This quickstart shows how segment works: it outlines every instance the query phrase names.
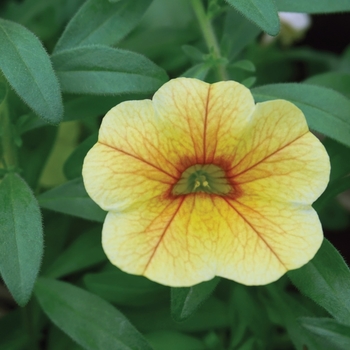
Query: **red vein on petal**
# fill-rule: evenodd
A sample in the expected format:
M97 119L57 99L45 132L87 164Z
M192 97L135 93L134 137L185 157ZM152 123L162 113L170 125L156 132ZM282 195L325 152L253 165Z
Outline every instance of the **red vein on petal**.
M213 85L209 85L207 97L206 102L205 112L204 121L203 140L203 163L207 162L206 161L206 141L207 131L208 115L209 111L208 109L210 96L211 86Z
M179 211L186 197L184 196L181 200L173 215L165 227L161 235L160 236L159 240L156 245L146 265L142 274L146 274L145 273L157 251L160 245L160 244L164 237L168 229L175 218L175 217Z
M266 160L279 152L289 146L293 143L301 138L306 135L309 131L306 132L278 149L270 154L266 156L262 159L253 165L239 173L231 176L228 178L234 178L239 176L243 174L260 164ZM234 166L231 168L227 170L229 171L233 171L238 165L242 163L242 161L253 151L250 151Z
M178 180L178 178L172 175L164 170L153 164L141 158L137 157L137 156L122 150L112 146L104 143L100 141L97 142L105 146L113 149L118 152L122 153L126 155L136 159L154 168L167 175L175 180Z
M250 226L251 228L265 244L271 252L277 259L283 267L287 270L287 267L275 252L267 241L264 239L262 234L254 228L254 227L242 214L236 207L225 198L223 196L223 198L232 209L246 222L246 224Z

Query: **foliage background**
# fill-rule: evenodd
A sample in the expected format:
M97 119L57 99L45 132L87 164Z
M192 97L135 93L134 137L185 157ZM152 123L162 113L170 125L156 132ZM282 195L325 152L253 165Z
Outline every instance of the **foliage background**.
M342 257L350 262L350 250L347 237L350 225L349 207L350 171L350 89L349 0L294 0L207 0L113 0L7 0L0 4L0 243L0 349L103 349L208 350L237 349L350 349L350 272ZM275 283L260 287L247 287L220 278L189 288L167 288L140 277L125 274L108 262L101 248L100 235L105 213L90 200L84 189L81 178L82 161L89 148L95 143L101 118L111 107L125 100L148 98L168 79L180 76L194 77L210 82L221 80L223 69L228 78L236 80L251 88L256 101L284 98L296 103L304 112L311 128L320 134L331 158L332 170L329 187L314 206L320 216L327 238L314 259L302 268L291 272ZM261 44L262 30L276 35L278 31L277 10L328 14L314 15L313 25L302 41L292 46L284 46L277 40L269 47ZM218 46L211 46L199 24L194 8L205 9L202 29L213 30Z

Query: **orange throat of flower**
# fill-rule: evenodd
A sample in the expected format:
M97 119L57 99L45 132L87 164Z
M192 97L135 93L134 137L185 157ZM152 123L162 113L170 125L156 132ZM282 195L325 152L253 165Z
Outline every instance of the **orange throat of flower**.
M172 192L173 195L183 195L200 192L209 194L218 195L224 196L229 194L233 189L231 183L229 182L223 169L216 165L210 164L196 164L186 169L182 174L180 178L177 182L173 187Z

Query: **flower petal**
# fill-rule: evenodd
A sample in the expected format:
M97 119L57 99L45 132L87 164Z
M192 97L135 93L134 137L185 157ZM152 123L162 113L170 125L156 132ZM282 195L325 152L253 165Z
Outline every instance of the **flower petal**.
M86 157L84 162L83 173L84 185L91 198L100 205L100 207L107 211L111 210L118 211L129 209L161 194L166 195L170 190L171 184L174 180L171 176L152 166L139 159L130 156L118 151L114 148L98 142L89 152Z
M296 268L306 263L314 256L322 241L322 231L317 215L310 206L294 206L278 203L264 203L257 196L245 202L227 199L202 193L198 193L164 201L155 198L133 210L121 214L109 213L103 227L103 247L111 262L126 272L143 275L156 282L171 286L190 286L212 278L217 275L248 285L256 285L269 283L279 278L288 270Z
M189 286L214 278L216 262L213 255L219 234L215 226L217 220L211 220L210 213L212 206L211 201L202 201L204 195L197 194L179 197L174 200L164 201L157 199L152 200L134 210L119 214L110 212L107 216L103 229L102 242L105 252L111 262L126 272L145 276L154 281L171 286ZM206 217L198 216L203 210L207 213Z
M181 168L185 170L188 165L210 163L217 159L224 160L230 159L234 149L247 125L254 108L254 101L249 89L234 81L221 82L210 85L195 79L180 78L172 80L159 89L153 97L153 101L157 115L166 117L166 121L171 126L163 129L169 131L167 138L172 144L171 149L178 149L189 162L180 161L186 166ZM180 149L178 142L181 141Z
M233 165L229 172L229 176L237 185L244 196L257 195L270 199L311 204L325 189L329 179L330 167L329 158L321 142L309 132L303 113L294 105L284 100L276 100L258 104L252 118L249 127L242 137L241 141L237 146Z
M294 205L271 201L267 202L262 201L260 197L247 196L234 200L226 200L226 206L221 202L215 206L221 207L222 219L226 222L227 230L221 230L217 248L217 275L248 285L260 285L272 282L281 277L286 271L300 267L313 258L322 243L323 237L322 228L317 214L311 206L298 204Z

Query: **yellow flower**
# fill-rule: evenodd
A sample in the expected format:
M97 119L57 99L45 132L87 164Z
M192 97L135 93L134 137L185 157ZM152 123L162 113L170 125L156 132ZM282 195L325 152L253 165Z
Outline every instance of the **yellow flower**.
M220 276L248 285L266 284L279 278L287 271L302 266L312 258L320 247L323 237L319 219L311 204L324 190L328 182L330 167L328 155L319 140L309 132L304 115L294 104L283 100L278 100L255 104L250 91L241 84L231 81L208 84L195 79L180 78L169 81L156 92L152 100L123 102L109 111L102 122L98 142L89 152L84 162L83 175L87 193L108 213L103 228L102 245L111 262L126 272L145 276L154 281L171 286L190 286Z

